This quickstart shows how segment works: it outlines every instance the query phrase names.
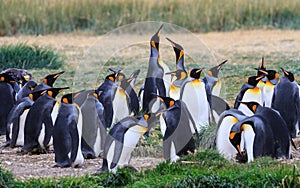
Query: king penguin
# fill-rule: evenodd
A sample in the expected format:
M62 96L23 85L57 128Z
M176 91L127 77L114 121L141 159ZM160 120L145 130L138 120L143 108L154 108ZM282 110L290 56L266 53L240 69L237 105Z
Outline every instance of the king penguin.
M30 108L37 99L37 98L41 96L41 93L45 91L44 90L40 90L29 94L27 97L23 97L23 98L16 102L16 104L12 109L9 114L8 119L7 130L8 132L6 136L6 140L7 146L10 145L10 147L23 146L24 144L24 132L25 122L28 112ZM25 88L29 82L24 85Z
M37 83L33 80L29 80L19 91L16 95L16 101L19 101L23 98L28 96L34 89L37 85Z
M145 113L156 111L157 111L159 105L153 105L155 104L159 104L155 95L156 94L158 94L162 96L166 96L167 92L166 90L167 86L165 86L164 77L164 72L171 72L168 70L164 70L164 68L161 61L159 51L159 47L160 35L163 25L161 25L157 32L153 35L150 41L150 56L149 60L147 73L144 85L144 90L142 100L143 98L142 105L142 111Z
M244 83L240 90L239 94L237 96L234 104L234 108L239 110L243 112L245 115L249 116L253 115L253 112L249 110L246 106L242 105L240 105L239 101L249 102L250 101L257 102L261 105L263 105L262 92L257 86L258 82L266 75L263 75L259 76L251 76L247 78L246 83Z
M28 81L32 79L32 74L27 71L28 70L22 69L13 68L9 68L5 70L0 73L6 73L10 75L19 85L20 83L20 87L23 87Z
M111 74L107 75L103 83L99 86L97 90L96 90L99 96L99 100L102 105L103 105L104 109L104 113L105 121L106 125L105 126L106 128L110 128L112 124L113 116L113 99L114 93L117 87L116 82L116 74L112 73L114 74Z
M223 62L218 65L213 67L209 69L208 73L209 74L205 76L203 80L204 81L207 88L208 94L214 95L219 97L220 96L221 86L221 80L218 78L219 72L222 67L228 60L224 60Z
M253 161L255 157L267 155L271 156L275 158L281 158L288 159L291 157L290 148L290 143L291 139L285 122L278 112L270 108L261 106L258 102L239 102L243 105L250 109L254 114L254 115L239 122L234 125L231 130L230 139L231 141L237 149L241 158L245 157L239 146L240 141L239 140L240 135L236 137L236 133L240 133L240 131L244 131L244 138L246 154L248 161L249 162Z
M216 137L215 142L216 140L216 148L218 152L226 158L226 159L231 160L236 156L237 152L235 148L230 142L228 138L229 138L230 132L231 129L234 124L246 118L247 116L240 111L236 109L231 109L224 111L221 115L217 125L216 132Z
M118 167L123 167L129 165L130 160L131 158L131 154L139 140L142 135L146 132L148 127L148 123L151 121L151 117L149 117L149 114L145 114L140 117L136 117L128 116L116 123L114 127L110 130L105 142L104 155L102 166L97 172L98 173L109 170L115 173Z
M195 132L199 142L199 137L196 125L184 102L180 100L175 100L169 97L158 96L159 99L163 101L167 109L163 111L163 117L165 121L166 126L166 130L163 134L163 139L164 157L166 160L170 160L170 162L176 162L182 155L186 155L190 152L194 153L196 147L195 142L193 137L193 133Z
M279 74L274 70L266 70L267 73L266 80L265 84L262 91L263 97L263 103L265 107L271 107L273 95L274 93L274 89L277 84L279 80Z
M0 120L0 135L5 135L7 131L7 122L8 116L15 103L14 97L15 99L15 93L12 85L10 84L16 82L9 74L5 73L1 73L0 76Z
M58 113L53 114L54 109L58 104L55 98L59 93L65 89L69 89L66 87L64 88L49 88L42 92L41 95L34 103L31 107L28 113L25 121L24 134L24 145L21 150L21 152L28 153L28 152L35 153L42 153L48 150L50 141L52 137L53 123Z
M42 82L35 87L33 91L36 91L49 88L53 87L53 85L57 78L65 72L63 71L56 73L47 75L47 76L43 78Z
M74 167L81 166L84 162L84 158L81 149L82 122L82 115L79 106L75 103L73 103L73 98L76 94L71 93L64 95L61 99L61 103L59 109L58 115L55 121L53 129L53 143L55 158L56 166L61 167L68 167L72 166Z
M82 152L85 158L95 158L97 157L103 152L105 139L107 134L106 131L104 115L104 109L103 105L99 102L97 92L93 90L89 90L89 92L85 101L84 102L80 107L82 115L83 122L82 135L82 142L81 146ZM74 96L75 100L77 96Z
M190 76L186 82L183 86L181 90L181 100L185 103L193 118L197 126L197 128L198 132L199 132L201 128L206 126L209 125L210 121L210 108L209 103L207 99L206 91L204 82L200 79L201 71L202 73L203 68L195 68L190 71Z
M297 137L299 134L299 123L298 121L300 113L299 110L299 90L298 85L293 74L293 73L287 71L282 68L281 69L284 74L284 76L280 78L280 82L278 83L274 89L274 93L272 101L272 108L273 108L278 111L286 122L287 125L291 136L293 138Z

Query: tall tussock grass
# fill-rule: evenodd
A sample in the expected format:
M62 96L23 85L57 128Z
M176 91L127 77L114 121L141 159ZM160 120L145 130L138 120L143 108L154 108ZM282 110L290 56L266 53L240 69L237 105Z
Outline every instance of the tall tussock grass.
M287 29L299 29L300 25L300 1L290 0L272 0L268 1L254 0L230 0L224 1L202 0L169 0L165 1L157 0L54 0L49 1L45 0L28 0L24 1L16 0L1 1L0 10L0 35L11 35L19 33L26 34L45 34L86 30L94 32L98 34L102 34L114 28L127 24L144 21L160 21L172 23L186 28L194 32L221 31L226 31L240 28L244 28L248 29L265 27Z

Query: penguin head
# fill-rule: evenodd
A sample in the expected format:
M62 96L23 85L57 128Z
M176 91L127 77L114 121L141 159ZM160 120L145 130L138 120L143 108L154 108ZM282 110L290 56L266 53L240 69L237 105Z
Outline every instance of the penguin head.
M62 96L61 101L62 103L67 104L72 104L73 103L73 99L74 95L73 93L68 93L70 94L64 94L66 95Z
M152 37L150 41L150 45L152 50L153 48L157 50L157 52L159 51L159 47L160 35L161 32L163 27L163 23L158 30Z
M229 138L229 139L231 143L238 152L240 154L241 154L241 150L240 146L241 142L241 130L239 129L235 129L234 130L235 126L233 126L230 133Z
M252 111L255 115L255 113L257 109L260 105L259 103L253 101L249 102L246 102L240 101L238 102L245 105Z
M190 77L197 79L199 79L202 71L204 68L195 68L191 70L190 73Z
M265 75L260 75L262 76L251 76L246 79L246 82L251 85L255 87L256 87L256 86L261 79L265 77Z
M186 78L187 78L187 72L185 70L177 69L176 71L165 73L166 74L171 74L171 75L176 77L176 80L182 80Z
M272 80L279 79L279 75L277 71L273 70L267 70L267 74L268 72L267 76L268 80Z
M229 60L224 60L223 62L216 66L209 69L208 74L209 75L213 77L216 77L217 79L218 75L218 74L223 65Z
M295 81L295 77L293 73L290 72L285 70L281 67L281 69L284 74L284 76L288 78L290 82L291 82Z
M46 76L43 80L43 82L47 85L51 87L53 87L53 85L56 80L60 75L64 73L64 71L61 72L53 74L50 74Z
M171 44L173 47L176 57L176 68L181 70L185 70L183 62L184 56L184 50L182 46L172 41L171 39L167 38L166 38Z
M26 83L27 84L23 86L26 87L32 91L34 90L34 89L37 85L37 83L35 81L31 80L30 80Z
M69 89L69 87L66 87L62 88L52 88L46 89L43 93L42 91L42 95L46 93L47 94L51 97L54 98L61 92L66 89Z
M130 83L135 79L133 78L124 78L122 81L121 79L120 86L125 89L129 86L130 86Z
M109 80L113 82L117 81L116 80L116 75L114 74L110 74L106 76L105 80Z
M259 71L257 71L257 76L262 76L260 75L266 74L264 73L258 70L260 70L266 71L266 67L264 65L264 57L262 57L262 59L261 63L257 69L255 69Z
M17 81L8 73L4 72L0 74L0 82L13 83Z
M115 76L115 81L120 81L124 79L125 77L125 76L122 72L121 74L121 70L119 68L118 70L111 68L107 69L111 71L112 71Z
M165 104L167 109L173 107L175 104L175 100L174 99L169 97L157 96L157 98L161 100Z
M33 101L35 101L41 96L45 93L45 89L43 90L41 90L35 91L31 93L30 93L28 97Z

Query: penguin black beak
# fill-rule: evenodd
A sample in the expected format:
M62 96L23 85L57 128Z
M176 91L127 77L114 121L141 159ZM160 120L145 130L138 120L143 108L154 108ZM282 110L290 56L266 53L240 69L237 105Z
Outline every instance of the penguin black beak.
M165 73L165 75L169 75L169 74L173 75L177 72L175 71L171 71L173 72L169 72Z
M160 36L160 34L164 25L163 23L159 28L156 34L159 38Z
M58 77L66 71L62 71L56 74L55 75L53 78L57 78Z
M172 41L172 40L167 37L166 36L166 40L168 40L174 48L175 46L176 48L176 43Z
M289 73L288 72L283 69L285 68L280 67L281 71L285 74L283 75L289 76Z
M221 64L218 65L217 70L220 70L222 67L228 60L224 60Z
M195 72L198 73L204 70L205 68L204 67L199 69Z
M268 75L268 72L262 69L258 68L253 68L256 70L264 74L265 76Z

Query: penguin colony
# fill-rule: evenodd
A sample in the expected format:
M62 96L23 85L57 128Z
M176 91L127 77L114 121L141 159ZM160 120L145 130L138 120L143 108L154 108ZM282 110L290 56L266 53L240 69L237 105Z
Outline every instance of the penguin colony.
M229 160L237 160L241 162L252 162L256 157L269 156L276 158L291 158L290 145L293 144L292 138L299 136L299 104L299 87L293 74L281 68L283 74L282 78L277 71L266 69L263 58L260 65L256 70L256 74L248 78L238 93L234 104L234 108L230 109L228 104L220 97L221 81L218 77L218 73L227 60L209 69L206 76L202 79L201 75L203 67L186 70L184 64L184 48L167 37L175 52L175 71L170 71L160 58L159 45L163 24L150 39L150 56L148 65L147 76L138 94L134 90L135 81L140 71L136 70L128 78L120 70L108 69L112 72L107 75L102 84L96 90L83 90L73 93L64 94L60 100L56 99L57 94L69 87L57 88L53 86L56 80L63 72L48 75L38 84L26 70L11 68L0 73L0 135L6 135L6 142L5 147L20 147L23 153L37 154L49 152L49 147L53 144L56 167L75 167L82 166L85 159L103 157L102 167L96 172L110 171L115 172L117 168L129 165L132 152L136 146L141 136L148 135L152 128L159 121L163 142L164 158L174 163L183 155L194 153L201 139L198 134L204 127L216 125L215 144L217 151Z

